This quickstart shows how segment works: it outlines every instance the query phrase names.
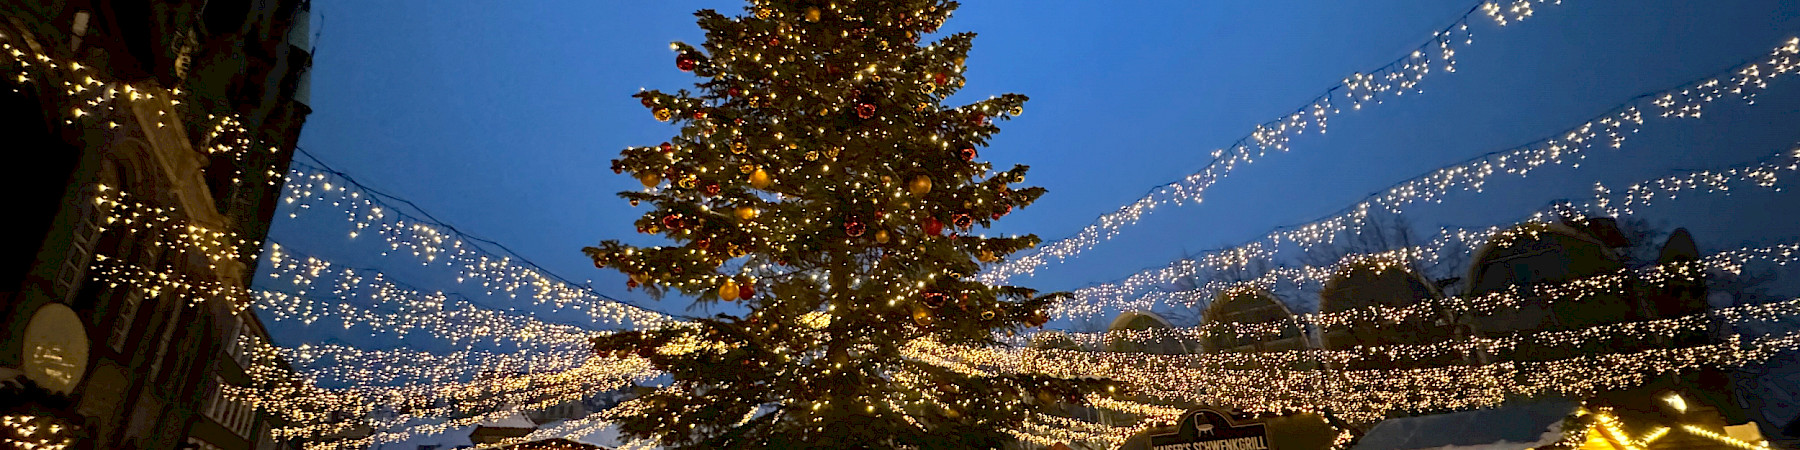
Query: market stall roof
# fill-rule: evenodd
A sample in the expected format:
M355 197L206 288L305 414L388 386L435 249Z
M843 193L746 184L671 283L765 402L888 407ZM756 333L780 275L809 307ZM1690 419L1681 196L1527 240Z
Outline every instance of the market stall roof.
M1409 449L1474 448L1491 449L1514 448L1523 449L1551 443L1562 437L1561 422L1579 406L1569 401L1544 401L1482 410L1384 420L1371 429L1357 442L1356 449Z

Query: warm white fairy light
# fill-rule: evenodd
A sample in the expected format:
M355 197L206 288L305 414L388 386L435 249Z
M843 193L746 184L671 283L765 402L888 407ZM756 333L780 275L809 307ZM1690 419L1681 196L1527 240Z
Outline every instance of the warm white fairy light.
M598 323L629 324L638 328L654 328L674 324L677 320L665 314L641 308L601 296L588 287L573 285L528 263L509 256L492 254L448 226L417 220L398 212L358 185L333 173L296 163L285 187L283 202L290 206L290 218L318 206L328 205L343 212L351 227L350 237L354 239L372 231L385 239L390 254L410 254L426 265L440 264L458 268L458 282L478 281L487 293L515 298L522 295L539 305L579 309Z
M1579 164L1585 150L1599 146L1620 147L1625 136L1644 123L1645 109L1656 118L1698 118L1703 105L1731 97L1749 102L1775 78L1800 69L1800 38L1793 38L1771 52L1769 56L1715 74L1710 79L1634 100L1568 131L1523 148L1491 154L1402 183L1337 216L1277 233L1273 240L1317 243L1345 230L1360 226L1370 211L1394 208L1419 201L1438 201L1444 193L1456 190L1479 190L1488 178L1497 175L1523 176L1537 168L1550 165ZM1096 220L1072 237L1038 246L1037 251L990 266L978 279L994 284L1017 275L1028 275L1049 262L1065 260L1117 235L1126 226L1132 225L1159 206L1201 201L1204 191L1238 164L1248 164L1268 150L1251 143L1232 148L1229 158L1217 159L1199 172L1159 188L1135 202ZM1284 139L1277 149L1286 150Z
M428 330L436 338L463 345L480 341L508 342L520 345L560 345L581 344L604 333L570 325L548 323L517 312L506 312L481 307L465 301L457 301L444 292L425 292L399 285L384 273L372 270L336 267L328 261L287 251L278 243L271 243L266 259L271 269L268 275L280 284L291 285L299 293L291 294L264 289L257 292L256 304L261 311L268 313L276 320L297 319L309 324L328 315L338 316L346 328L361 326L405 336L412 330ZM385 311L368 310L355 307L359 299L367 299ZM327 303L313 297L331 298Z
M1287 319L1264 323L1215 322L1192 328L1112 331L1101 333L1076 333L1067 335L1079 342L1091 344L1117 339L1146 342L1162 339L1198 339L1215 334L1248 338L1275 335L1296 327L1368 326L1408 321L1430 316L1441 311L1486 314L1516 307L1529 301L1546 302L1578 301L1598 295L1622 293L1629 283L1635 281L1647 286L1661 286L1673 282L1693 282L1709 271L1734 274L1740 273L1745 264L1756 262L1778 265L1800 262L1800 244L1788 243L1757 247L1747 247L1714 253L1694 262L1675 262L1639 269L1624 269L1578 278L1567 282L1521 287L1470 296L1418 299L1415 304L1404 307L1373 306L1326 313L1320 312L1301 314ZM1320 283L1339 271L1368 264L1352 255L1336 265L1323 268L1304 267L1290 271L1273 271L1258 279L1225 284L1224 289L1261 287L1277 279L1298 284L1306 282ZM1030 337L1023 337L1014 342L1029 342ZM1534 227L1522 227L1513 230L1530 230Z
M1749 338L1734 335L1714 344L1623 353L1586 355L1553 361L1507 361L1485 365L1400 369L1342 370L1331 371L1273 368L1248 370L1190 366L1187 355L1161 355L1038 349L951 348L919 340L908 347L908 352L928 354L1009 373L1041 373L1056 376L1099 376L1125 382L1140 393L1172 400L1220 404L1257 412L1322 412L1328 409L1346 420L1374 422L1389 412L1491 407L1515 396L1571 395L1578 396L1634 386L1657 374L1672 373L1701 367L1734 366L1759 362L1777 353L1793 351L1800 342L1800 334L1793 333Z
M1164 267L1140 272L1120 281L1077 289L1072 297L1057 304L1052 311L1058 317L1088 317L1114 310L1153 309L1158 303L1191 306L1209 300L1224 288L1218 280L1188 291L1139 294L1144 291L1194 277L1207 270L1224 270L1246 267L1251 261L1269 261L1277 254L1283 241L1305 245L1325 243L1347 233L1362 232L1370 202L1363 202L1344 214L1285 231L1278 231L1245 244L1176 261ZM1661 198L1674 199L1677 192L1695 190L1700 194L1729 194L1733 185L1780 190L1781 175L1800 169L1800 148L1780 152L1767 161L1724 170L1705 170L1649 180L1631 185L1623 197L1615 198L1608 189L1597 189L1594 200L1586 205L1561 205L1555 216L1586 217L1579 210L1592 208L1614 216L1635 212L1631 207L1644 207ZM1444 229L1433 239L1431 247L1403 249L1359 258L1368 260L1345 262L1359 264L1375 262L1382 266L1398 265L1439 260L1442 249L1454 246L1470 250L1479 247L1493 235L1509 239L1516 233L1536 228L1507 231L1495 228L1484 231L1456 231ZM1277 282L1322 284L1345 265L1331 268L1276 268L1252 281L1267 286ZM1554 216L1541 211L1527 222L1549 222ZM1292 235L1298 231L1306 231L1306 236Z
M1318 362L1340 366L1363 360L1396 361L1420 361L1447 355L1459 357L1480 352L1492 354L1526 346L1541 348L1579 348L1597 343L1645 342L1682 333L1703 332L1718 324L1733 325L1776 322L1800 318L1800 298L1769 303L1728 307L1681 317L1607 324L1571 330L1525 332L1497 337L1470 337L1429 344L1403 344L1362 346L1341 350L1305 349L1250 353L1228 352L1170 356L1194 367L1289 366L1300 363ZM1232 330L1228 327L1134 330L1074 334L1079 341L1107 340L1150 341L1157 339L1201 339L1214 332L1242 332L1241 336L1252 339L1272 335L1277 327L1245 326L1255 330ZM1549 304L1572 299L1552 297L1536 304ZM1361 324L1392 323L1393 318ZM1380 308L1388 312L1396 309Z

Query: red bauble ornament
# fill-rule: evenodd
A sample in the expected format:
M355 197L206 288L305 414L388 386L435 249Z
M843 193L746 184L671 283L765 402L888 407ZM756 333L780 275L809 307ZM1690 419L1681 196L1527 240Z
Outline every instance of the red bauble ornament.
M749 282L739 283L739 292L738 299L750 299L755 293L755 289L753 283Z
M597 259L594 261L594 265L596 268L603 269L605 268L605 263L601 260Z
M976 113L971 116L972 124L979 126L985 124L987 119L984 113Z
M734 87L727 90L727 97L740 97L741 91L737 88Z
M675 150L671 143L667 142L664 142L659 145L661 151L664 153L671 153Z
M676 63L679 70L686 71L692 71L698 66L698 60L691 54L684 53L677 56Z
M856 112L860 118L867 119L872 118L876 111L876 106L872 104L863 103L865 104L860 104L855 107Z
M771 37L769 41L769 46L779 46L780 42L779 38L775 38Z
M866 230L866 225L859 220L852 218L845 222L844 226L847 235L851 237L860 237Z
M683 229L684 221L679 215L670 214L663 217L661 221L664 227L673 230Z
M719 194L722 189L721 185L714 183L710 183L705 186L704 191L708 196L715 196Z
M966 230L972 226L972 219L970 215L960 213L953 216L953 223L956 228Z
M622 162L616 158L611 161L611 170L616 174L622 174L623 168Z
M693 120L703 120L707 117L707 113L704 111L696 111L692 114Z
M934 74L934 81L936 85L942 86L947 84L948 79L946 75L942 73Z
M654 101L651 97L646 95L646 96L641 97L641 104L645 107L651 107L654 105Z
M634 289L639 286L639 283L635 280L628 280L626 284L628 288L628 290L633 289Z
M971 147L960 149L960 154L962 158L967 162L973 161L978 155L977 151Z
M929 236L933 237L940 236L943 230L943 224L934 217L926 217L921 222L921 226L924 232Z
M928 307L935 309L941 307L947 299L946 295L940 292L927 292L923 294L923 303Z

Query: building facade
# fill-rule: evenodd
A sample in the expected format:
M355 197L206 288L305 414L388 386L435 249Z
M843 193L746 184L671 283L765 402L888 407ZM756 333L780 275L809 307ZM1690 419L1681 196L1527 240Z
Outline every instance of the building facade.
M13 158L0 176L14 200L7 210L14 231L0 257L0 385L18 395L0 396L0 410L14 424L24 416L59 421L71 448L138 449L264 449L288 447L268 432L279 423L224 394L232 385L248 385L245 339L266 343L268 335L247 307L247 289L301 128L311 109L306 105L307 73L311 65L307 0L0 0L0 140Z

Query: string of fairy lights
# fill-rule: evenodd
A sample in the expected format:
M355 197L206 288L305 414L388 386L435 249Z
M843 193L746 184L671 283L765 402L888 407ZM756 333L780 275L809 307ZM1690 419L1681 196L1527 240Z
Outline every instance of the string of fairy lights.
M1276 267L1250 280L1236 281L1213 280L1190 289L1171 291L1154 289L1194 278L1207 271L1220 271L1246 267L1254 261L1271 261L1280 247L1274 242L1280 232L1270 234L1263 239L1177 261L1162 268L1139 272L1121 281L1077 289L1072 296L1052 309L1054 315L1061 317L1090 317L1114 310L1150 310L1160 305L1191 307L1207 301L1222 292L1254 286L1267 289L1279 283L1316 286L1330 279L1350 265L1405 266L1417 263L1435 262L1444 256L1445 249L1456 247L1470 252L1497 237L1504 238L1535 233L1538 228L1519 229L1491 227L1483 230L1441 228L1426 246L1397 249L1366 255L1354 254L1333 267ZM1780 190L1781 174L1800 170L1800 147L1778 153L1761 162L1720 170L1701 170L1639 182L1626 187L1622 198L1615 198L1610 190L1598 185L1592 201L1577 205L1560 203L1553 210L1534 213L1525 223L1547 223L1566 218L1586 218L1584 211L1596 211L1612 217L1620 217L1660 199L1674 199L1679 192L1694 191L1699 194L1730 194L1733 186ZM1326 240L1341 234L1362 232L1362 219L1352 226L1326 219L1312 224L1334 224L1315 228Z
M1278 230L1267 238L1273 245L1286 241L1304 245L1326 242L1343 231L1362 227L1371 212L1382 210L1398 212L1400 207L1411 203L1440 201L1444 194L1458 190L1479 190L1491 176L1502 175L1523 177L1539 167L1569 164L1578 166L1587 150L1603 145L1618 149L1626 137L1644 124L1645 111L1657 118L1699 118L1705 104L1732 97L1749 103L1776 78L1800 69L1800 38L1792 38L1774 49L1766 56L1710 75L1700 80L1656 93L1640 95L1585 123L1527 146L1487 154L1398 184L1332 216L1310 223ZM992 284L1019 275L1028 275L1053 260L1062 262L1118 234L1123 227L1133 224L1160 205L1199 202L1205 189L1239 163L1254 161L1241 142L1232 152L1232 158L1216 161L1188 178L1153 190L1150 194L1116 212L1105 215L1073 237L1040 245L1035 253L994 264L978 278ZM1285 150L1285 139L1278 148Z
M276 320L296 319L309 323L330 315L338 315L346 329L363 326L404 337L413 329L430 330L433 337L466 347L478 341L508 342L518 345L583 345L602 333L571 325L550 323L522 314L504 312L480 306L457 295L440 292L426 292L400 284L385 273L371 269L340 267L320 258L295 253L272 241L265 258L270 269L268 277L297 290L293 293L262 289L258 291L257 306ZM355 305L366 299L369 303L386 306L389 311L356 313ZM319 296L328 297L331 301L319 301ZM457 330L444 329L453 325Z
M1419 85L1429 74L1457 72L1456 57L1459 50L1472 46L1474 41L1469 19L1479 13L1493 20L1498 27L1520 22L1537 12L1531 5L1546 2L1539 0L1518 0L1503 2L1489 0L1478 3L1445 27L1434 31L1427 41L1401 57L1367 73L1355 72L1293 112L1258 125L1227 148L1212 150L1212 161L1200 170L1179 180L1155 187L1140 199L1101 216L1072 236L1042 244L1033 253L992 266L981 275L984 282L994 283L1019 275L1029 275L1052 261L1064 261L1118 235L1125 227L1135 224L1160 206L1202 202L1207 189L1238 166L1251 164L1271 152L1288 152L1293 140L1311 130L1323 135L1327 130L1329 119L1344 112L1343 104L1353 111L1411 94L1423 93Z
M1118 298L1191 276L1205 268L1242 267L1251 261L1268 259L1284 242L1306 247L1328 242L1347 233L1360 232L1374 211L1403 212L1400 206L1420 202L1441 202L1445 193L1460 190L1479 190L1491 177L1501 175L1524 177L1533 170L1548 165L1579 164L1586 150L1602 144L1619 149L1625 136L1635 132L1645 123L1643 110L1648 109L1655 118L1698 118L1701 105L1732 96L1748 101L1778 75L1800 70L1800 38L1793 38L1771 52L1769 56L1709 76L1675 89L1641 95L1587 122L1527 146L1483 155L1400 183L1325 218L1278 230L1249 243L1180 260L1158 269L1140 272L1120 281L1076 290L1076 295L1057 307L1060 316L1100 314L1107 309L1093 306L1097 297ZM1622 202L1627 206L1653 199L1651 191L1676 192L1682 187L1678 182L1637 185ZM1781 167L1745 169L1758 175L1771 175ZM1722 175L1699 171L1692 176L1704 178ZM982 275L990 283L1004 278L990 277L1001 270Z
M1378 421L1390 412L1492 407L1514 396L1534 397L1550 394L1580 396L1637 385L1648 377L1706 367L1735 366L1760 362L1777 353L1791 351L1800 340L1800 332L1756 337L1729 335L1715 343L1629 352L1583 355L1548 361L1505 361L1488 364L1399 369L1342 370L1293 369L1267 366L1254 369L1215 368L1191 365L1187 355L1094 352L1054 349L951 348L917 340L908 349L1001 372L1038 373L1069 377L1100 376L1127 383L1140 393L1172 400L1239 407L1249 411L1274 414L1297 412L1331 413L1351 421Z
M1494 337L1467 337L1428 344L1361 345L1345 350L1307 349L1282 350L1254 353L1227 352L1184 355L1178 357L1187 365L1197 367L1218 367L1291 366L1301 363L1323 363L1342 367L1361 361L1381 362L1426 361L1445 356L1462 357L1479 354L1497 354L1523 347L1540 348L1582 348L1599 343L1626 345L1633 342L1648 342L1684 333L1706 332L1716 327L1734 327L1758 322L1771 323L1800 317L1800 300L1785 300L1771 303L1733 306L1680 317L1608 324L1579 329L1523 332ZM1101 333L1088 333L1102 342L1155 342L1160 339L1200 339L1206 329L1123 330ZM1272 334L1260 329L1239 336L1249 339L1267 338ZM1542 305L1571 300L1567 298L1546 297Z
M329 205L343 211L351 229L349 236L354 239L371 232L381 235L390 250L384 254L410 254L426 265L439 264L459 269L459 281L479 281L488 294L503 295L513 298L524 295L538 305L551 305L557 309L572 308L583 311L597 323L609 323L645 328L664 326L678 320L665 314L643 308L599 294L591 289L563 279L493 242L467 235L421 211L415 214L403 212L392 203L399 202L418 210L409 203L366 187L343 173L319 165L295 162L282 198L291 219L315 207ZM500 254L487 250L482 244L502 248Z

